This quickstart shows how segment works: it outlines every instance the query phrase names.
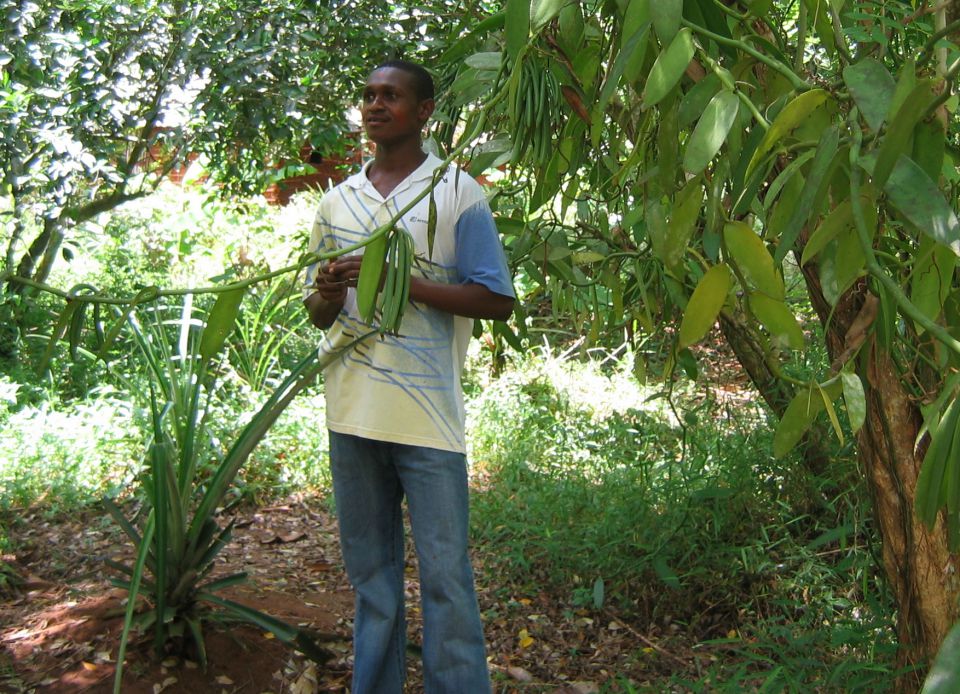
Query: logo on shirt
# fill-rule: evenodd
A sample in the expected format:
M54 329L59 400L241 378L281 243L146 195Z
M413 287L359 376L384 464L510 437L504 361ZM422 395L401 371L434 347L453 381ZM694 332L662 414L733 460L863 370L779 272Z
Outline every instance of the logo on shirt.
M422 218L415 215L413 215L407 219L410 223L421 224L427 224L430 222L426 219Z

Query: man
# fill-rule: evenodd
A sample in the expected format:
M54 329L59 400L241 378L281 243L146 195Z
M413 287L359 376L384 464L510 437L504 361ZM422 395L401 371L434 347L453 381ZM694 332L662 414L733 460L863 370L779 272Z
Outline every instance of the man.
M408 303L398 336L372 337L346 352L325 370L330 456L343 556L355 594L353 694L392 694L401 692L405 675L404 549L401 501L406 497L418 560L422 604L424 684L426 693L482 694L490 691L481 623L467 549L468 504L463 405L460 377L473 318L505 319L512 313L514 294L500 242L482 190L474 180L449 168L433 191L438 219L432 253L428 255L429 200L425 197L396 223L413 235L416 251ZM422 151L421 131L434 110L433 81L420 65L393 60L373 70L363 92L361 113L366 134L377 145L374 161L322 197L310 246L322 253L358 243L391 218L432 181L441 160ZM304 299L313 324L327 331L321 350L335 351L371 329L360 321L354 292L362 258L342 256L307 272L315 290Z

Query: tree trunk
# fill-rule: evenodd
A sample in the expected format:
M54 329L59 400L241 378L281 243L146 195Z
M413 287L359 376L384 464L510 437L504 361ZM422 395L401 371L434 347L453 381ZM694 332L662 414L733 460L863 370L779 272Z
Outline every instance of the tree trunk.
M915 453L914 444L922 421L917 405L903 387L901 377L888 353L874 345L866 357L867 393L867 420L858 437L858 455L872 492L875 519L881 537L884 569L898 605L898 632L901 665L929 664L953 623L957 618L960 589L957 578L957 558L948 551L945 525L940 518L932 531L920 522L914 510L916 485L922 459L922 450ZM908 674L900 689L919 689L923 670Z
M48 250L55 241L58 247L63 234L57 235L58 220L44 219L42 231L34 240L21 259L16 272L17 277L33 279L34 271L38 262L46 255ZM24 285L14 285L14 291L22 293Z
M897 604L897 626L900 665L925 665L932 661L949 629L959 614L960 583L957 576L957 557L949 552L945 525L940 518L932 531L921 523L914 510L916 485L926 443L915 447L922 420L918 400L906 389L904 376L891 354L872 337L866 337L861 312L871 298L864 282L860 282L842 296L834 308L824 299L816 269L811 262L803 271L811 299L823 325L829 355L837 366L851 356L853 343L860 339L859 372L864 381L868 410L865 424L858 434L858 457L871 493L875 520L882 544L883 568ZM900 691L918 690L925 671L921 669L903 676L897 684Z
M758 343L745 322L739 315L723 313L720 320L721 332L740 364L763 399L778 418L782 416L795 393L791 385L780 378L771 368L767 361L764 346ZM801 443L803 459L808 469L818 477L822 477L829 469L830 460L824 442L829 438L824 424L815 422ZM819 498L816 503L822 503L823 499Z

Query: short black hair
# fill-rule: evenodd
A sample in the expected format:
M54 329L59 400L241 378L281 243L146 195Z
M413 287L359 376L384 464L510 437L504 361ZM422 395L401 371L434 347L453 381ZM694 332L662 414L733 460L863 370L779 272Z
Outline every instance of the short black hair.
M401 59L393 59L380 64L374 70L389 68L399 69L409 74L413 79L414 83L414 87L417 97L421 101L435 99L435 88L433 79L431 75L422 65L409 61Z

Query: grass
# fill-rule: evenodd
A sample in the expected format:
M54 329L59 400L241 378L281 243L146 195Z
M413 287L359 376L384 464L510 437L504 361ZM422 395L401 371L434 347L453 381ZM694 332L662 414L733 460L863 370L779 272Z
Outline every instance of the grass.
M868 505L857 487L826 499L817 494L797 458L775 461L770 454L772 432L763 412L748 401L722 402L710 393L685 387L672 395L680 418L663 392L634 386L625 367L609 368L560 360L550 355L530 354L494 383L475 373L470 407L472 455L481 487L472 501L475 541L490 571L497 576L504 596L548 591L571 610L609 608L641 629L667 626L697 647L723 654L698 671L672 675L671 686L690 691L797 691L811 686L880 692L889 686L893 649L890 597L875 581L874 537L863 515Z
M139 467L142 447L142 436L135 423L134 409L127 397L110 388L105 388L80 401L68 403L50 400L13 410L9 399L0 413L0 510L41 504L53 512L70 510L102 494L114 492L129 483Z
M671 395L637 386L626 365L568 360L538 351L516 359L496 380L489 375L488 365L474 354L466 377L471 456L476 484L472 512L475 546L506 603L512 595L550 593L563 609L578 613L612 611L645 633L654 625L691 649L691 671L670 674L668 686L683 691L795 691L806 688L882 691L892 679L892 604L882 584L876 582L875 546L860 488L848 488L826 500L816 494L797 459L774 460L769 454L772 433L763 411L748 400L725 401L687 384ZM107 389L68 403L52 401L15 409L15 386L7 381L0 449L0 509L39 505L58 512L89 503L125 485L141 463L143 414L121 394ZM265 502L294 490L329 490L322 395L317 388L295 400L245 467L232 499ZM212 416L225 441L264 397L239 377L224 377ZM631 691L627 672L622 683L609 691ZM699 649L712 655L705 661L692 656Z
M795 454L776 461L770 454L773 428L753 392L725 392L684 382L666 393L661 385L637 386L629 357L573 360L542 349L512 357L497 379L475 345L466 376L469 443L475 483L472 518L476 550L503 597L547 592L566 611L591 614L610 610L642 631L670 634L689 651L690 670L663 674L663 688L684 691L796 691L808 688L882 691L892 679L892 602L878 576L874 533L867 521L865 492L853 482L837 487L837 480L857 480L847 449L837 450L830 481L812 479ZM119 360L110 369L57 356L49 380L36 380L30 362L46 345L28 332L3 341L4 377L0 377L0 512L38 505L52 512L68 511L124 489L141 468L147 425L146 386L115 376L134 367ZM137 206L119 210L77 235L75 261L58 266L54 282L64 287L85 281L112 291L133 291L144 283L202 284L225 269L235 275L285 264L301 250L314 202L307 197L280 211L260 205L211 202L198 195L168 191ZM221 366L210 420L215 442L227 442L265 398L263 390L312 345L316 334L301 325L281 349L273 336L287 334L297 322L296 304L268 303L269 286L247 297L240 318L249 335L262 337L255 353L234 348ZM318 387L294 400L244 467L229 502L266 502L293 491L329 491L323 397ZM629 672L621 674L606 690L635 691ZM37 319L35 332L49 334L49 321ZM58 310L36 304L36 316Z

